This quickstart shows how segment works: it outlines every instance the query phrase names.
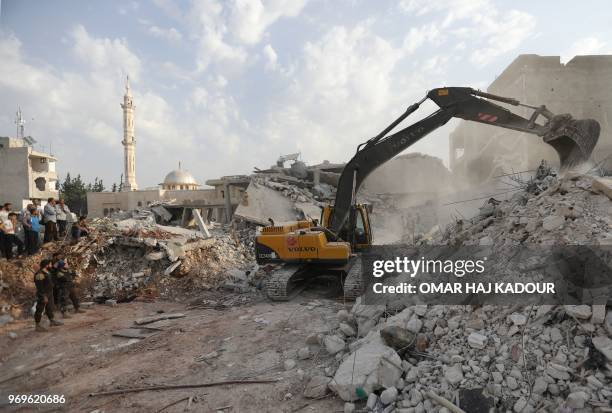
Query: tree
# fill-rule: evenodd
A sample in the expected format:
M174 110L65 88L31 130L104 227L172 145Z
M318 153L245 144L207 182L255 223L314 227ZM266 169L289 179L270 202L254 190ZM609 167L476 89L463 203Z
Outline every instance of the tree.
M60 186L60 195L71 210L72 211L80 215L84 215L87 213L86 192L102 192L105 188L102 180L96 177L93 184L91 182L86 184L83 181L80 175L72 179L70 173L67 173L65 180Z
M120 182L118 191L121 192L123 191L123 185L124 187L123 178L123 174L121 174L120 178Z
M113 192L117 192L117 184L115 183L113 183L111 191Z

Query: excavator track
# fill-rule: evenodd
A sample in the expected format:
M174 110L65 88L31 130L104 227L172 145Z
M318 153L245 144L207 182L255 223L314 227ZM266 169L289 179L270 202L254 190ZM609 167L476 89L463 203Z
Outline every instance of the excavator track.
M276 301L287 301L291 299L293 294L296 293L296 287L301 279L298 275L304 267L297 265L285 265L285 266L273 272L265 283L266 293L271 300Z
M344 280L343 287L343 292L344 298L349 300L353 300L362 295L364 289L362 271L362 262L361 258L355 258L355 262L350 269Z

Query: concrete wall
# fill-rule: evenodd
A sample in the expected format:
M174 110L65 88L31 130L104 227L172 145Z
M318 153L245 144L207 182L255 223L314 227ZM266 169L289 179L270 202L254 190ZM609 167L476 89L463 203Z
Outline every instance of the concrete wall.
M222 220L225 203L225 199L217 196L222 192L213 188L208 189L190 190L165 190L161 189L145 190L141 190L126 192L87 192L87 199L88 215L91 217L101 217L118 210L128 211L147 206L154 202L164 201L168 202L173 201L177 204L187 204L194 203L208 205L215 210L215 219ZM241 190L230 185L232 207L236 207L239 203L241 199Z
M559 56L521 55L515 59L487 89L489 93L516 98L522 102L535 106L544 105L555 114L570 113L576 118L593 118L600 122L602 129L599 142L593 154L597 162L612 154L612 129L609 122L612 117L612 56L576 56L566 64L561 64ZM537 136L464 121L451 134L449 140L450 146L449 163L453 172L468 177L473 181L482 181L493 176L513 171L532 169L536 167L542 159L546 159L554 165L558 164L557 153ZM511 111L526 117L533 113L530 109L507 106Z

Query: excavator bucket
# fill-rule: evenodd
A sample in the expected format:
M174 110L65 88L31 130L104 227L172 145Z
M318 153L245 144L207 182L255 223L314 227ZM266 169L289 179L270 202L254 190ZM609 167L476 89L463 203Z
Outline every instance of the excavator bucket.
M543 137L544 141L552 146L558 154L560 159L560 169L565 170L583 163L589 159L597 143L600 133L600 123L592 119L575 120L568 114L561 114L553 117L550 121L549 130Z

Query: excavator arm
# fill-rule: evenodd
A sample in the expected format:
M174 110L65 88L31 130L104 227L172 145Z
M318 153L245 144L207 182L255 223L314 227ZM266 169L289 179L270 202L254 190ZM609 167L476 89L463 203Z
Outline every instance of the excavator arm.
M342 237L353 244L355 214L351 212L351 208L355 203L356 193L367 176L374 170L418 141L431 132L447 123L453 117L533 134L541 137L556 150L560 157L562 169L588 160L597 142L600 131L599 123L593 119L575 120L568 114L554 115L544 106L536 107L523 104L514 99L493 95L470 88L455 87L433 89L420 101L412 105L396 120L376 136L358 146L356 154L345 166L339 180L334 206L329 221L328 227L334 234L340 234L343 228L348 228L347 233ZM428 98L440 107L437 111L425 118L391 135L386 135L418 108ZM522 106L534 110L528 120L490 101L494 100L515 106ZM546 120L544 124L537 123L541 115Z

